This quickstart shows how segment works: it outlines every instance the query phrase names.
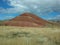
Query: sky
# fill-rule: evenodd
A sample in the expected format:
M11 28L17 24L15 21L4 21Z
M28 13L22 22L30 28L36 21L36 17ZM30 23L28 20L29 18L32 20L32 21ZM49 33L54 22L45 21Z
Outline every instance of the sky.
M0 0L0 20L6 20L11 19L22 14L23 13L27 12L32 13L38 16L39 17L40 17L46 20L56 19L60 19L60 0Z

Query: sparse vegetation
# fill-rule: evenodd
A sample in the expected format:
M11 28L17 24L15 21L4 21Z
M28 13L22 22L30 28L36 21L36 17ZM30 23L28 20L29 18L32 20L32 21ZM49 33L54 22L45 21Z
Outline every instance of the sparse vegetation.
M20 27L6 26L0 26L0 45L60 45L60 29L56 28L45 28L47 27L43 28L41 28L37 27L39 28L35 27L37 28L31 27L26 28L28 27Z

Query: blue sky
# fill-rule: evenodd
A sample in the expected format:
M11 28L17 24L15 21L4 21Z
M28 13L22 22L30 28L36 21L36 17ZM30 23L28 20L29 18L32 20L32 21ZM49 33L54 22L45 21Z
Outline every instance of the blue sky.
M60 19L60 0L0 0L0 20L12 19L13 18L23 13L28 12L35 14L40 17L46 20L55 19Z

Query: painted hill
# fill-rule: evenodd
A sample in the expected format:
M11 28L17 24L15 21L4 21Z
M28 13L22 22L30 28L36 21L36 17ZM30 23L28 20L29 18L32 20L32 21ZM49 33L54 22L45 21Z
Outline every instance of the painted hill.
M29 13L23 13L25 14L21 14L21 15L14 18L8 21L4 22L5 25L11 26L15 26L28 27L34 27L45 26L45 25L51 23L47 21L42 19L42 18L39 17L33 14Z

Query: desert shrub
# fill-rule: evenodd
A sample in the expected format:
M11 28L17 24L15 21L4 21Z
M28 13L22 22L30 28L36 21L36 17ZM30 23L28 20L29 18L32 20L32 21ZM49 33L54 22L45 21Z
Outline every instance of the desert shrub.
M46 36L41 36L36 39L36 43L39 45L56 45L54 41L50 38Z
M5 37L2 35L0 35L0 38Z
M56 45L60 45L60 42L56 41L55 42Z
M53 41L54 41L56 45L60 45L60 39L58 40L54 39Z
M28 32L10 32L8 33L4 34L6 35L0 35L0 39L1 37L4 38L11 38L22 37L30 37L30 33Z

